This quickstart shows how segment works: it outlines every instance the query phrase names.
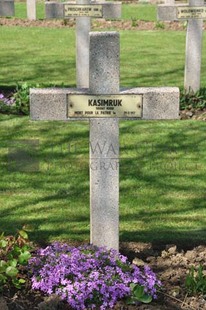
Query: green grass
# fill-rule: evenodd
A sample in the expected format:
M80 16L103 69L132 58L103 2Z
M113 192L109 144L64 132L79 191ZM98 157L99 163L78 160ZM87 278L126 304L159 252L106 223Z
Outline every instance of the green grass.
M121 84L125 86L166 86L183 86L185 49L185 32L144 31L126 31L121 33ZM202 73L202 82L204 86L206 81Z
M205 172L206 145L205 138L205 122L177 121L121 121L120 128L120 241L141 241L164 242L188 241L199 242L205 240L206 211L205 206L206 181ZM88 155L89 124L85 122L32 122L26 117L20 117L1 115L0 120L1 145L0 152L0 168L1 172L0 187L0 198L1 208L0 227L7 232L11 232L25 224L33 226L34 230L31 235L32 239L39 241L64 240L89 240L89 178ZM31 152L31 158L39 160L39 172L20 171L13 166L12 155L18 165L18 150L26 149L21 144L28 139L39 139L39 147ZM24 159L23 170L27 168Z
M66 85L75 86L75 33L73 29L61 29L30 27L31 28L15 27L0 27L1 44L0 55L0 85L14 87L17 82L25 81L32 84L39 83L39 84L48 83L55 85ZM121 75L121 85L126 86L176 86L183 87L185 48L185 32L147 31L120 31L121 39L120 43L121 47L121 61L120 65ZM202 87L206 85L206 77L204 73L206 69L206 54L204 51L206 47L206 40L204 40L202 58Z
M63 83L71 85L74 84L75 76L75 34L73 30L65 29L34 28L14 27L0 27L0 35L2 39L2 47L0 51L0 67L1 65L0 82L1 86L13 86L18 82L25 81L29 83L40 83L40 84L50 81L48 83L61 85Z
M122 19L127 20L131 20L133 19L138 20L151 21L155 21L157 20L157 16L156 7L155 5L145 4L147 5L133 4L123 4L122 7Z
M204 139L205 123L173 121L171 122L160 121L156 122L149 122L123 123L121 130L122 152L120 198L120 206L121 212L120 229L122 238L128 240L138 239L146 241L151 240L161 242L184 242L188 240L192 241L200 239L204 241L206 232L205 227L205 204L206 182L205 172L206 168L205 164L206 146Z
M26 3L24 2L15 2L15 16L16 18L25 19L27 18L27 12ZM37 20L38 19L44 19L45 17L45 11L44 7L45 7L44 3L41 2L37 2L36 9Z

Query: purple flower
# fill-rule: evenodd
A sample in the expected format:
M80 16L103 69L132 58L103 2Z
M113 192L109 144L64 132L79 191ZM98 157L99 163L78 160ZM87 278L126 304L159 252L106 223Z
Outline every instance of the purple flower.
M78 247L77 248L68 246L68 245L55 242L44 249L39 249L36 254L29 262L29 268L32 274L32 289L38 289L46 293L50 294L54 293L67 301L70 306L74 309L80 310L97 308L103 310L114 307L117 301L125 297L130 296L131 292L130 283L136 283L144 286L145 292L155 298L157 286L160 284L155 275L149 267L145 267L143 271L128 262L127 258L121 255L114 250L107 250L104 248L99 248L91 245Z
M8 97L8 98L3 95L5 94L0 93L0 102L1 100L3 104L9 106L13 105L15 103L15 99L12 97Z

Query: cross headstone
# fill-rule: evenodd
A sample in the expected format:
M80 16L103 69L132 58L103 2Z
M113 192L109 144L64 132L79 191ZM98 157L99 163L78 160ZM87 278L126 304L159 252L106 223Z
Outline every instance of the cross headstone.
M119 18L121 15L121 2L91 2L91 0L77 0L76 4L72 3L68 3L52 2L49 1L45 2L46 16L47 19L54 18L76 18L76 84L78 88L89 88L89 33L91 29L91 17L102 18ZM94 7L97 11L96 15L93 9L93 16L90 10ZM84 9L88 9L87 11ZM101 12L101 14L97 13Z
M186 43L185 72L184 77L184 86L185 90L189 91L191 90L195 92L199 90L200 88L201 62L202 46L203 24L203 20L206 19L206 7L204 4L204 0L189 0L189 4L181 4L175 5L174 0L166 0L169 1L166 5L158 5L158 19L168 21L183 20L187 20L188 22L187 28Z
M36 0L27 0L27 18L30 20L36 20Z
M14 0L0 0L0 17L7 16L14 16L15 14Z
M115 32L92 32L90 35L90 52L89 89L77 89L73 88L63 89L54 88L48 89L30 89L30 115L32 120L76 120L75 117L89 120L90 124L90 224L90 240L92 244L99 246L104 246L118 250L119 246L119 118L136 120L145 119L179 119L179 89L175 87L137 88L124 90L120 90L119 83L119 57L120 53L119 40L119 33Z

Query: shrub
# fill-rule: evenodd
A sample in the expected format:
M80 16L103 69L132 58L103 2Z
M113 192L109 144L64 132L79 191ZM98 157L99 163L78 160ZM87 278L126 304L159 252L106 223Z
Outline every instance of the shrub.
M200 293L204 295L206 294L206 276L204 272L203 268L200 264L196 272L194 266L191 267L188 274L186 278L185 285L187 291L189 295L196 295Z
M200 90L195 93L192 91L187 92L183 90L180 91L180 109L182 110L194 108L197 109L202 109L206 108L206 88L201 88Z
M13 113L15 109L14 108L14 98L10 95L9 97L5 97L4 94L0 93L0 112L3 113Z
M132 25L132 27L138 27L139 25L137 18L135 18L131 17Z
M97 308L102 310L112 308L119 299L126 298L130 304L138 301L149 302L156 297L157 288L160 284L155 275L149 267L145 267L142 271L136 266L129 263L126 257L119 254L114 250L107 250L104 248L99 248L91 245L78 247L71 247L66 244L54 243L44 249L39 249L34 257L29 260L29 268L32 275L32 289L38 289L49 294L55 294L59 296L64 300L68 302L73 309L92 309Z
M3 290L4 285L13 285L17 288L21 288L22 284L24 284L25 280L22 271L22 266L25 266L28 262L28 261L31 256L30 251L30 247L27 234L24 230L20 230L17 236L4 236L4 232L0 236L0 290Z
M157 21L155 24L155 29L163 29L161 30L165 29L165 25L164 22Z
M23 85L17 85L16 89L13 95L13 99L14 99L16 113L21 114L28 115L29 113L29 91L31 86L30 86L26 83L21 84Z
M28 115L29 113L29 91L32 86L27 83L23 83L22 85L18 84L17 85L15 91L7 97L6 97L1 92L0 97L0 112L3 113L7 113L24 115ZM35 85L35 87L39 87L39 85Z

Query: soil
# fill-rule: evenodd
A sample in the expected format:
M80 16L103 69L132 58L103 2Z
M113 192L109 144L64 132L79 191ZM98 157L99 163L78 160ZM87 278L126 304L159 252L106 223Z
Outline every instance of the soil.
M176 21L172 22L152 22L140 20L116 20L110 21L112 20L98 19L92 19L92 30L100 29L104 29L125 30L160 30L164 31L171 30L185 30L185 23ZM0 26L11 26L34 27L38 27L71 28L75 28L75 19L63 20L62 19L56 20L39 20L33 21L25 19L12 18L8 18L0 17ZM204 22L204 29L206 29L206 25Z
M188 109L181 111L180 112L180 118L181 120L190 119L197 120L206 121L206 111L205 107L204 109L196 109L190 108L192 109Z
M176 245L168 245L161 247L148 243L124 242L120 244L120 252L128 257L130 261L139 266L148 265L155 271L159 279L161 280L163 285L158 294L158 299L147 305L142 304L129 306L122 302L120 302L116 305L115 310L133 310L137 309L142 310L173 310L177 309L192 310L206 310L206 296L199 295L197 296L188 296L184 285L186 276L191 266L195 266L197 269L201 264L206 270L206 245L180 247ZM7 310L71 310L71 308L66 304L58 299L55 295L45 296L38 291L32 291L29 280L23 290L4 290L2 297L0 297L0 310Z

